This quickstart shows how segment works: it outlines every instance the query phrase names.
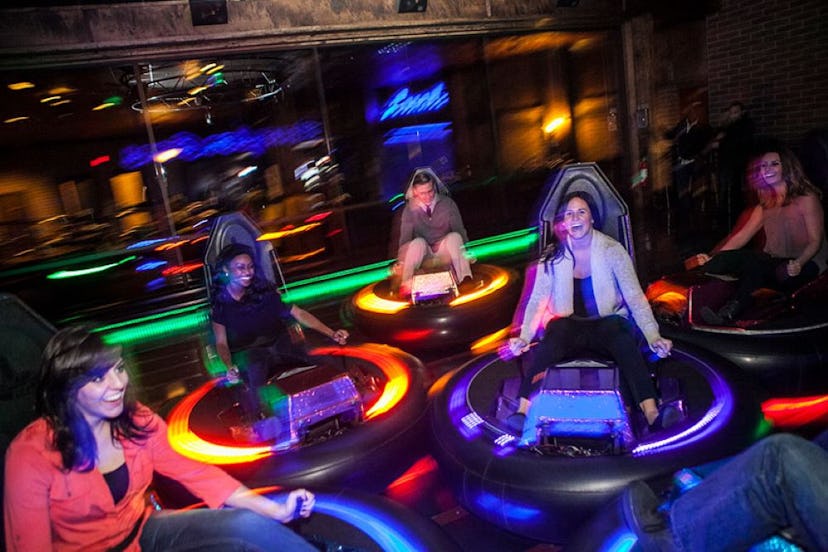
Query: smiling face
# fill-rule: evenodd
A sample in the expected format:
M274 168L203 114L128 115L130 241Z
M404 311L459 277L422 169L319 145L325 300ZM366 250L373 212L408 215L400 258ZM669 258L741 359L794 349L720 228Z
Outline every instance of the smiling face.
M95 371L92 375L92 379L78 389L76 399L76 406L91 427L104 420L116 418L124 411L124 398L129 379L123 359L118 359L112 366Z
M237 291L242 291L249 287L252 282L255 272L255 266L251 257L247 254L241 254L232 258L225 268L226 268L229 278L227 286Z
M763 184L767 186L773 186L779 184L784 184L783 173L783 169L780 155L776 152L770 152L764 154L759 160L757 168L759 172L759 176Z
M593 217L589 206L586 201L578 197L573 197L567 204L563 216L563 223L565 231L574 239L581 239L591 234L593 227Z

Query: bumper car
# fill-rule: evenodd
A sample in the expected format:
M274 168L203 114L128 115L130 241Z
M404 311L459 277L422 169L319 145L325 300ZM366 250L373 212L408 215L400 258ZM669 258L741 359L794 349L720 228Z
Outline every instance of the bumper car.
M288 366L259 390L269 408L259 420L246 419L239 404L243 383L216 377L186 396L171 409L167 415L171 445L186 456L218 465L250 486L277 485L294 486L345 485L379 490L406 469L419 451L411 444L423 441L418 436L424 429L426 395L422 364L418 359L398 349L384 345L366 343L353 346L318 347L308 351L310 362ZM260 231L241 213L219 217L208 244L205 263L209 274L218 253L227 243L238 242L248 245L255 251L257 268L274 281L281 277L278 263L268 241L255 241Z
M326 491L314 491L316 504L311 517L291 522L290 527L320 550L327 552L391 552L430 551L452 552L460 550L452 539L443 532L438 525L386 498L352 490ZM156 485L152 495L158 508L200 508L203 504L176 504L182 499L175 494L175 490ZM257 493L277 498L280 491L278 487L256 488Z
M410 296L402 297L398 294L399 275L390 270L388 278L365 286L343 304L343 316L367 338L415 352L460 346L464 347L476 339L509 325L512 313L520 294L519 275L513 270L489 264L471 263L472 285L464 292L456 281L450 267L432 263L427 259L414 275ZM414 174L425 171L432 175L436 182L440 181L430 168L420 168ZM396 236L399 228L399 215L394 222ZM396 244L398 240L392 235L391 243Z
M726 277L705 274L702 266L657 280L647 288L646 294L665 337L713 350L757 378L762 384L766 396L793 397L828 393L828 378L824 378L824 368L828 353L828 319L825 314L828 307L828 272L790 294L784 294L768 289L761 289L754 293L753 305L742 313L732 326L714 326L706 324L700 314L705 305L717 311L732 294L737 283Z
M698 347L676 342L671 357L648 362L663 403L670 403L682 413L681 420L667 429L651 432L627 391L612 361L595 357L572 358L548 368L540 391L534 396L523 435L514 435L506 420L517 409L517 392L524 360L511 358L502 347L473 359L436 383L430 416L434 455L465 508L504 529L546 542L565 544L576 527L604 504L613 499L630 481L667 475L689 463L701 463L739 451L756 439L762 428L762 414L754 381L730 362ZM596 198L604 226L600 229L631 249L630 229L626 206L595 164L570 165L554 175L540 211L541 251L551 237L553 217L562 198L571 191L582 190Z

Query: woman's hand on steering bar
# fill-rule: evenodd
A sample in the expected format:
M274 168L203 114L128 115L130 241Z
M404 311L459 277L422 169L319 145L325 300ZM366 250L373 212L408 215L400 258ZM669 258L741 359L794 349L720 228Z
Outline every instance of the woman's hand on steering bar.
M341 345L345 345L349 336L348 331L343 329L339 329L331 333L330 338L338 344Z

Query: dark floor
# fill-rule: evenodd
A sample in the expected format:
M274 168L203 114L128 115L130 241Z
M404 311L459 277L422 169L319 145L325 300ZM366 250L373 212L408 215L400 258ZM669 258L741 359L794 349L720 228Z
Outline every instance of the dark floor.
M509 533L466 512L455 500L449 485L443 478L433 458L426 452L406 474L385 490L387 496L432 520L457 542L461 550L471 552L533 552L562 550L561 546L539 542ZM684 258L701 251L707 251L724 232L710 214L701 208L693 220L681 219L682 215L666 209L664 196L640 192L632 199L631 210L638 272L643 286L661 276L681 269ZM174 402L166 397L179 397L193 390L207 379L203 366L205 336L189 336L185 338L172 338L132 351L139 366L140 386L143 390L143 399L163 413ZM471 359L470 353L456 352L446 355L438 352L419 356L425 365L428 384ZM338 302L307 307L331 326L338 327L341 323ZM352 329L352 342L365 341Z

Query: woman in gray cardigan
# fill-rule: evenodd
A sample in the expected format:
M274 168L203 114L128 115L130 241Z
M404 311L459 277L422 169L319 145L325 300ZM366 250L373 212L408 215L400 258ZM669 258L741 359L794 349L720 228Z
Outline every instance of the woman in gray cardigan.
M642 291L629 254L620 243L595 229L594 217L598 212L593 198L585 192L575 191L565 197L555 219L556 242L549 247L535 268L534 281L521 326L520 336L510 339L509 348L517 356L527 351L539 327L546 327L521 384L519 409L507 421L515 432L522 432L530 402L529 395L543 377L546 368L572 355L587 351L607 355L614 359L634 398L652 429L664 427L677 420L680 414L674 409L661 415L656 400L656 391L638 346L634 324L639 327L651 349L661 357L669 356L673 342L662 337L649 305Z

